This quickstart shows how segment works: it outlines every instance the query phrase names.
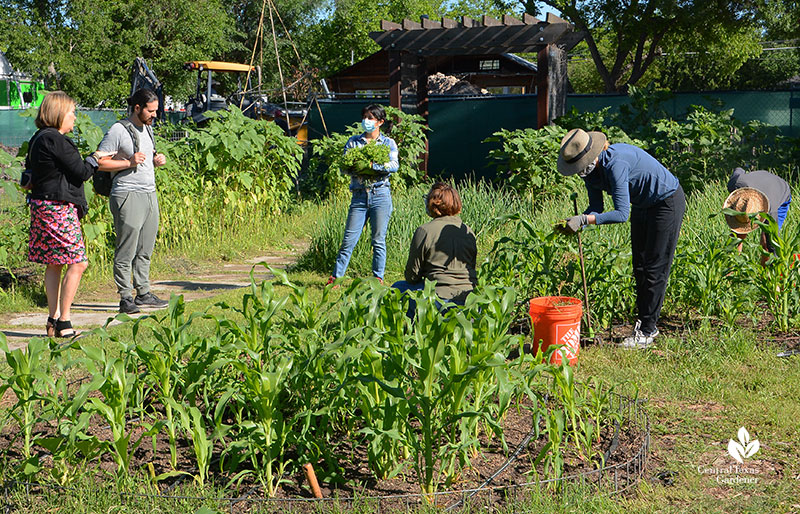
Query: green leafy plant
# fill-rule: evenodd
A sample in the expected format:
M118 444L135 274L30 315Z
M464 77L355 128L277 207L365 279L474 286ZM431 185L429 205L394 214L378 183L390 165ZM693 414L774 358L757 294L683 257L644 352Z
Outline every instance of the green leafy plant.
M762 214L763 220L756 215L751 216L753 222L759 225L766 233L774 250L771 254L762 249L762 251L768 258L764 266L760 266L756 272L759 279L756 283L762 296L766 301L774 318L774 322L779 331L786 332L789 328L797 325L800 312L797 307L800 300L800 292L797 287L800 276L800 260L798 256L800 252L800 233L789 236L780 232L776 221L769 214ZM725 209L724 214L736 215L736 211Z
M17 422L22 439L22 454L23 460L19 468L23 474L29 476L39 471L38 457L34 455L32 451L34 426L40 419L41 406L48 397L42 393L47 387L54 388L55 384L49 374L49 350L47 340L38 338L33 339L23 348L9 350L5 334L0 333L0 350L4 351L6 363L10 369L9 374L3 377L0 386L0 397L8 388L13 392L17 400L7 414Z
M350 170L354 173L365 175L373 175L378 173L372 167L373 164L383 164L389 162L389 146L378 144L373 141L369 141L366 145L349 149L345 154L342 161L346 170Z
M556 165L561 140L567 131L557 126L546 126L540 129L500 130L484 140L483 143L499 143L500 147L489 150L489 158L495 163L499 177L511 187L533 198L558 195L575 189L575 177L569 178L563 177L557 172Z
M160 427L160 423L150 427L152 432L145 431L135 441L131 441L136 425L131 421L135 418L131 414L139 408L129 403L134 397L133 393L138 387L136 374L131 372L126 358L109 355L104 349L91 346L81 343L74 343L85 356L83 361L92 376L92 383L103 398L92 397L88 399L87 411L98 415L108 423L112 434L111 440L104 443L110 450L117 467L117 478L121 480L127 476L130 470L130 461L133 453L141 441L142 437L156 433ZM99 332L109 340L101 328ZM147 425L139 417L141 425ZM127 349L124 354L129 354Z

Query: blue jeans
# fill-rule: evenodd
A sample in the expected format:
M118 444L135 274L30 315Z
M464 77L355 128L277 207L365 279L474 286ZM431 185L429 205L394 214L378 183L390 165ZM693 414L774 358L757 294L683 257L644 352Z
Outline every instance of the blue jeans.
M777 219L776 221L778 225L779 229L781 229L786 217L791 201L791 195L789 199L780 206L777 211Z
M425 281L413 283L403 280L392 283L391 287L398 290L402 293L410 291L422 291L425 286ZM465 303L464 299L452 299L444 302L444 303L437 301L436 304L438 309L443 313L450 309L454 305L459 305L463 306ZM409 299L409 308L406 315L413 320L415 316L416 307L416 303L414 299Z
M337 278L342 277L346 271L354 249L368 220L371 228L371 241L373 250L372 271L375 277L382 279L384 275L386 259L386 246L385 242L390 216L393 209L390 187L386 186L381 186L370 190L360 189L353 190L351 203L349 209L343 241L336 259L333 274Z

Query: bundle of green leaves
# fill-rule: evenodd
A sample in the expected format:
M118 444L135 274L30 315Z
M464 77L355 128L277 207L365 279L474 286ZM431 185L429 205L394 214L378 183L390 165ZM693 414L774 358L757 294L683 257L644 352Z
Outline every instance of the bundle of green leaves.
M361 147L356 147L347 151L343 158L343 163L344 169L356 174L365 175L374 175L380 173L372 168L372 163L384 164L389 162L389 147L384 145L373 142L369 142Z

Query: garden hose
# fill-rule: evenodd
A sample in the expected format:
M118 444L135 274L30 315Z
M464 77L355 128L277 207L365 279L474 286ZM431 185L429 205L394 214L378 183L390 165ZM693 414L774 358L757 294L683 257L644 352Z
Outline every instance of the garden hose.
M611 443L605 453L604 451L603 462L603 466L607 462L613 453L615 452L619 445L619 435L620 427L619 423L616 419L614 422L614 432Z
M444 512L448 512L461 506L465 500L470 499L487 486L498 476L512 463L514 462L523 449L527 448L528 445L538 430L538 426L536 422L533 425L531 430L520 443L515 450L503 464L488 478L476 489L472 491L468 497L464 498L463 497L455 503L447 507ZM547 396L544 401L547 402Z
M461 506L467 500L471 499L479 492L485 488L511 464L515 461L522 450L527 447L533 437L536 433L538 427L534 424L531 430L521 442L505 462L488 478L476 489L472 491L470 495L465 498L462 498L455 503L447 507L443 512L448 512ZM619 446L619 437L620 427L619 422L614 420L614 432L611 443L603 456L603 467Z

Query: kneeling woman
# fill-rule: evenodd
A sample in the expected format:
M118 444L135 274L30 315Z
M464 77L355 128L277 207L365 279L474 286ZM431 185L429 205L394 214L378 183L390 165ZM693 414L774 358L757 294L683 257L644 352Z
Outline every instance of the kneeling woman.
M457 191L448 184L437 182L432 187L425 199L427 213L433 220L417 228L412 240L405 272L405 281L397 282L391 286L402 291L415 290L423 290L425 279L436 282L436 294L443 300L463 305L467 296L477 283L476 270L477 247L474 233L458 216L462 208L462 202Z

